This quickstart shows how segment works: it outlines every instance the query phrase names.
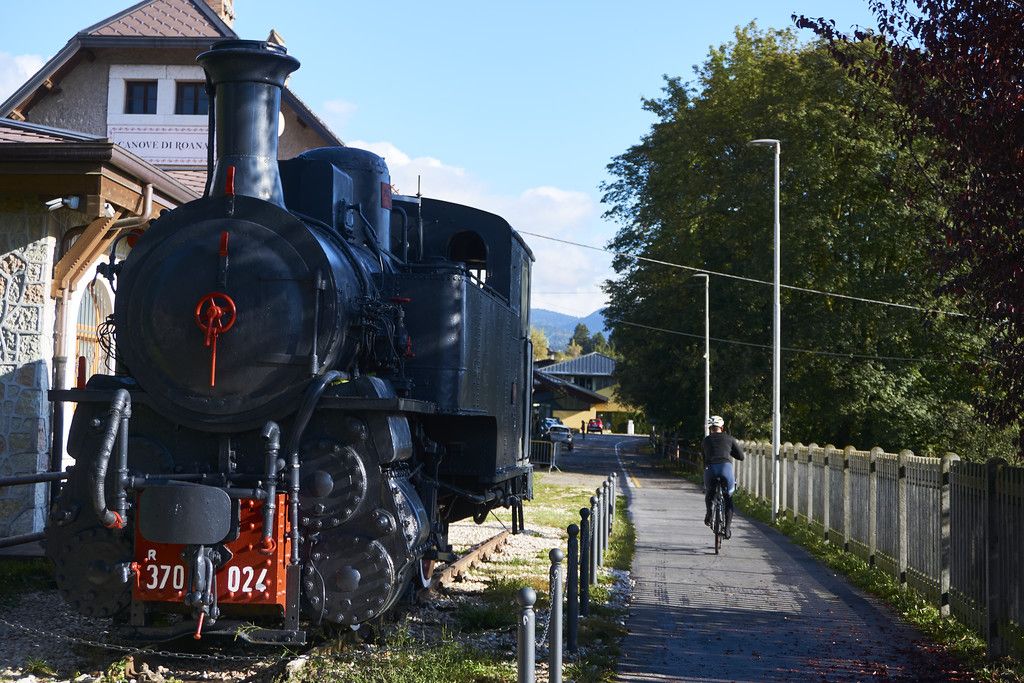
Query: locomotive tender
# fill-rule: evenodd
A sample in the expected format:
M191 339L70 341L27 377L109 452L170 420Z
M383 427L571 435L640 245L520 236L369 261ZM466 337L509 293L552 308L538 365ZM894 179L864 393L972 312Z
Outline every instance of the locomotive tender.
M299 62L278 45L232 39L200 55L211 95L209 183L204 197L158 217L125 259L104 269L117 291L113 321L120 374L92 377L83 389L50 392L53 400L78 403L67 442L75 464L50 513L45 547L64 598L85 615L126 618L137 635L156 637L236 632L254 642L304 642L304 622L357 625L387 612L406 591L428 584L433 561L449 558L448 523L472 516L479 522L495 507L510 506L521 529L523 499L532 497L532 472L528 460L532 366L528 319L531 251L504 219L481 210L429 198L393 195L384 159L356 148L320 148L277 162L277 128L282 85Z

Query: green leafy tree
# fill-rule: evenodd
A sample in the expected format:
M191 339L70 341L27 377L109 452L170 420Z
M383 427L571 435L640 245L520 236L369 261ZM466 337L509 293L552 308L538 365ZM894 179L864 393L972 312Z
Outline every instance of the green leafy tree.
M591 350L600 353L611 356L612 352L611 346L604 336L602 332L598 331L590 338L590 344Z
M580 353L576 353L577 357L581 353L590 353L593 349L593 344L588 327L583 323L578 323L574 330L573 336L571 337L570 344L574 344L580 348Z
M667 77L663 97L643 102L657 120L643 139L608 165L614 180L604 186L607 215L621 226L611 245L617 251L763 280L772 280L772 169L770 152L746 144L753 138L774 137L782 143L782 270L784 284L947 310L951 303L935 298L936 278L928 257L929 228L943 209L934 192L934 178L896 138L894 122L904 115L884 88L854 80L822 44L800 45L791 31L761 30L752 25L736 30L734 42L712 49L692 84ZM783 440L967 452L983 441L972 406L985 382L960 360L978 354L979 338L962 319L784 289L783 300ZM606 284L616 347L621 357L616 370L622 399L645 408L655 423L699 437L703 412L703 293L686 271L618 256L612 264L619 276ZM770 426L771 346L771 289L760 284L711 276L711 335L745 344L712 343L712 411L728 416L732 430L747 437L767 437ZM648 329L667 328L694 335L689 338Z
M531 326L530 330L530 334L533 350L533 360L539 360L546 359L549 354L549 341L545 333L541 330Z

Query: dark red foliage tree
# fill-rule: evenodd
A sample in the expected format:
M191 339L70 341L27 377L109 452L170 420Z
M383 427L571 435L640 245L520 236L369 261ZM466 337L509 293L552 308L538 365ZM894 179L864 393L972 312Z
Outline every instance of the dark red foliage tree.
M799 27L811 29L831 42L840 57L855 45L876 55L862 77L887 84L911 114L901 132L906 145L916 145L932 172L936 172L949 214L936 230L935 257L944 281L943 291L961 299L963 307L995 327L992 339L993 362L979 364L979 372L999 373L998 391L989 395L983 408L995 426L1018 424L1024 411L1024 0L868 0L878 29L843 34L831 20L793 17ZM1018 446L1024 455L1024 428Z

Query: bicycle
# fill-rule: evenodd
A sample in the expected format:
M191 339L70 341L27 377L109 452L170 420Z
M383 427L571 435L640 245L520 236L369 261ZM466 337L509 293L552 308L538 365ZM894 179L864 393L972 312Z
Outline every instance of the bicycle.
M722 540L726 537L725 498L728 484L725 478L721 477L716 477L713 483L712 516L712 523L711 528L714 535L714 544L715 554L719 554Z

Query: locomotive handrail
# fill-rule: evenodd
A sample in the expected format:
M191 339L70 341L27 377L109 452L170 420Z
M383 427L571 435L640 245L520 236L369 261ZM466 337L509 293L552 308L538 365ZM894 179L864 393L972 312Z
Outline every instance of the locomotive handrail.
M21 485L37 484L64 480L68 478L69 473L64 470L59 472L40 472L29 474L0 477L0 488Z
M67 470L58 472L40 472L29 474L0 477L0 488L22 485L29 485L66 480L70 474ZM0 538L0 549L40 541L45 537L45 531L29 533Z

